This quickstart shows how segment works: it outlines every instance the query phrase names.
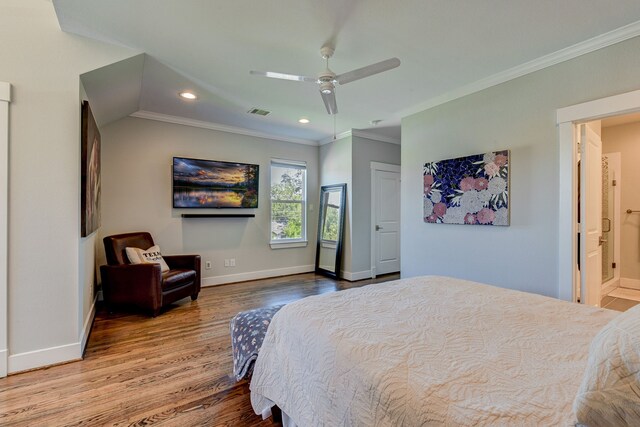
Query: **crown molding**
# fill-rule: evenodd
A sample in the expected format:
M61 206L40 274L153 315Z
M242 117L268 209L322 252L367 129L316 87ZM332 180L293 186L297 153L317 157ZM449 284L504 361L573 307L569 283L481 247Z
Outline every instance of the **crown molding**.
M342 132L334 136L322 139L318 141L318 145L320 146L325 145L343 138L352 136L352 132L351 130L347 130L347 131Z
M248 129L231 126L210 122L202 121L175 116L162 114L144 110L140 110L129 115L132 117L183 125L193 127L219 131L224 132L242 135L293 143L314 146L320 145L316 141L298 138L289 137L261 132Z
M353 137L354 136L365 138L372 140L399 145L402 144L400 140L395 138L376 134L374 133L356 129L353 129L351 133Z
M416 106L401 112L399 117L406 117L417 113L497 85L560 63L632 38L640 35L640 20L627 25L541 57L480 80L428 100Z

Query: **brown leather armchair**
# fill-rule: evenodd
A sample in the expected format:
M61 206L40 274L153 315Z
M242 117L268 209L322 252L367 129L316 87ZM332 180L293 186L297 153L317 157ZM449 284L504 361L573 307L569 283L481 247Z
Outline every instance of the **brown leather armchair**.
M159 313L161 308L180 299L190 296L192 300L196 300L201 287L201 276L200 269L201 259L199 255L162 256L171 270L162 273L160 264L130 264L125 251L126 247L135 247L145 250L155 245L151 236L147 231L107 236L103 240L108 265L100 266L104 298L108 310L111 311L115 306L124 305L135 306L149 311L155 318Z

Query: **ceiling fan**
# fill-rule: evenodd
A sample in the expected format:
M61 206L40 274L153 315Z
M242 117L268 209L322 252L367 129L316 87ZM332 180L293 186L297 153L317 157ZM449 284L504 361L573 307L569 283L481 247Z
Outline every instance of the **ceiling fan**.
M303 76L276 72L250 71L250 74L279 79L315 83L319 85L320 93L328 113L332 115L338 112L335 95L335 85L338 84L342 85L398 67L401 61L395 57L357 69L337 75L329 69L329 58L334 54L334 48L327 46L323 46L320 50L321 55L326 61L326 69L320 73L317 77Z

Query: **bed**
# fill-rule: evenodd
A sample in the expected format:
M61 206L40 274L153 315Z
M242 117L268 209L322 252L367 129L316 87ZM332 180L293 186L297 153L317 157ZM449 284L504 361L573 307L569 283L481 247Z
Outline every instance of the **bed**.
M640 306L621 315L613 311L566 302L547 297L447 277L428 276L370 285L365 287L311 297L286 305L273 317L256 362L250 386L252 407L257 414L269 416L274 405L281 409L287 425L310 426L527 425L575 425L578 420L594 426L614 416L621 426L640 422L640 349ZM622 401L614 404L603 389L615 389ZM618 381L612 373L626 378Z

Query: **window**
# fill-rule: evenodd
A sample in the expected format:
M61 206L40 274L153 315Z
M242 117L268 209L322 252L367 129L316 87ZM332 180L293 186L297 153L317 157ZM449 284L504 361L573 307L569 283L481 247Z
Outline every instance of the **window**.
M302 162L273 159L271 163L271 247L277 247L306 246L306 163Z

